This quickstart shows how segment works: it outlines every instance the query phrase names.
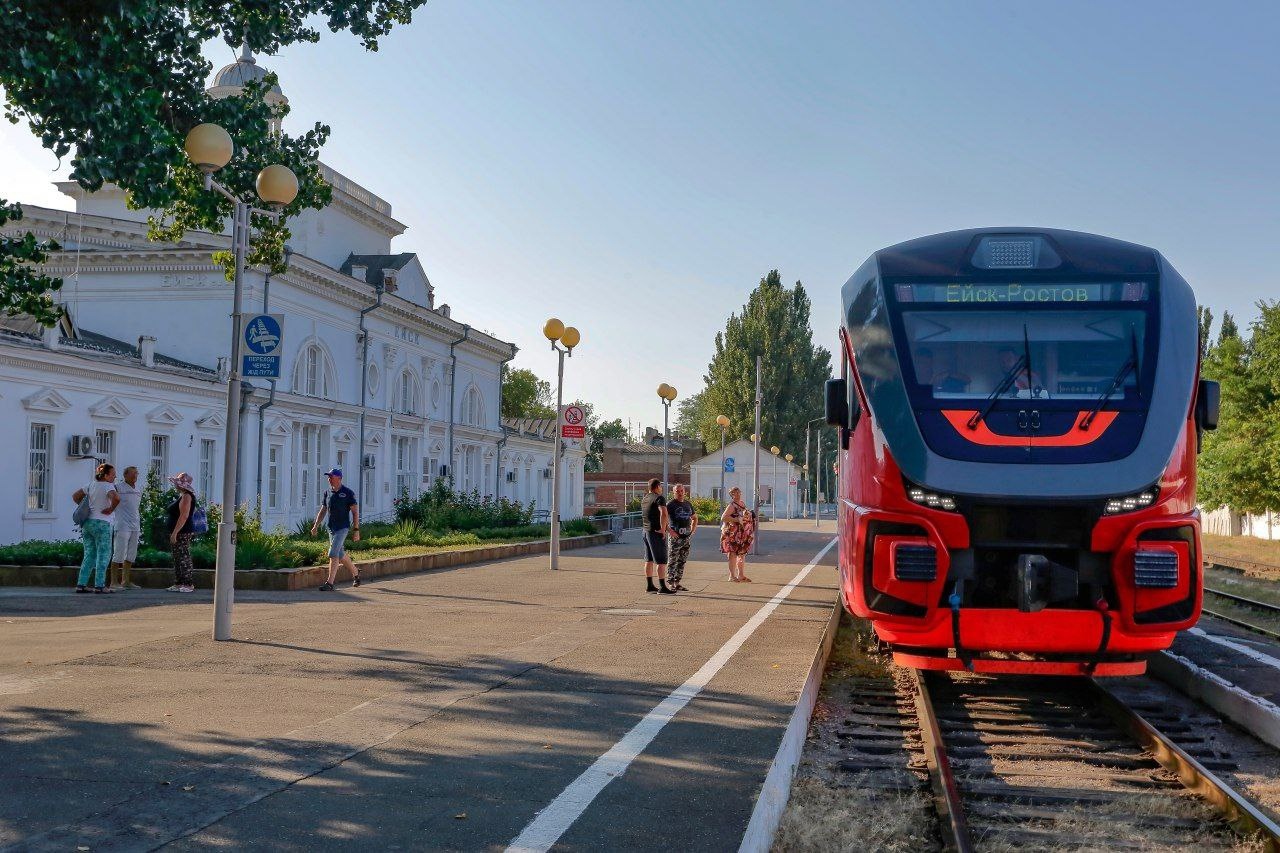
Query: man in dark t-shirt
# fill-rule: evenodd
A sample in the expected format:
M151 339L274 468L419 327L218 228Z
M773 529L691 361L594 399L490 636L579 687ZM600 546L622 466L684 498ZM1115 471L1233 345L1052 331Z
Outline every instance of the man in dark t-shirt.
M342 483L342 471L336 467L325 473L331 487L324 495L311 529L312 536L317 534L320 522L327 516L330 538L328 579L319 587L320 591L333 591L339 564L345 565L353 576L353 587L360 586L359 572L353 561L345 550L345 542L349 533L354 541L360 541L358 501L354 492Z
M668 587L666 580L666 574L668 558L667 549L668 513L660 479L654 478L649 481L649 491L641 501L641 512L646 563L645 567L648 593L674 594L675 590ZM657 573L657 584L654 578L655 568Z
M692 536L697 527L698 521L695 509L687 497L687 488L682 484L678 484L673 487L673 498L667 504L670 534L669 543L669 559L667 577L669 585L678 591L687 590L682 585L683 571L689 555Z

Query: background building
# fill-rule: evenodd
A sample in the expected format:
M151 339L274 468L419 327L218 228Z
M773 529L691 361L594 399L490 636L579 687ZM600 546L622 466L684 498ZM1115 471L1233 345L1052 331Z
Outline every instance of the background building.
M399 493L416 494L442 476L452 476L457 489L550 505L549 483L535 482L550 465L551 441L547 436L500 424L500 366L514 357L516 347L454 317L448 305L437 304L436 293L416 253L392 251L391 242L405 231L388 202L327 166L322 173L334 191L331 205L290 219L289 268L279 276L247 270L244 309L284 315L283 373L277 383L250 380L242 404L239 483L240 502L261 500L264 525L289 527L314 514L331 465L343 468L369 519L389 515ZM0 417L7 440L0 450L0 477L23 486L0 494L0 541L73 537L71 494L89 479L96 458L163 472L188 471L205 498L221 496L232 286L209 256L230 246L228 234L189 233L177 244L147 241L146 211L128 210L122 190L109 185L91 195L72 182L57 186L75 202L75 212L23 205L24 218L3 231L56 239L63 248L48 263L48 272L64 277L65 322L51 331L18 319L0 324ZM567 454L563 518L581 514L582 453ZM263 71L247 54L217 74L213 89L224 94ZM359 312L374 304L378 287L385 291L382 305L366 315L368 362L364 364ZM364 446L359 446L362 371L367 379Z
M723 455L718 448L712 453L692 461L690 465L691 492L694 496L720 499L721 473L725 459L731 460L732 471L724 471L724 486L726 491L736 486L742 489L744 500L751 506L754 480L754 446L747 439L740 439L726 446ZM794 517L800 515L800 466L773 455L765 448L760 448L760 470L761 504L775 505L773 517Z
M623 512L629 503L645 494L650 479L663 477L663 441L661 432L653 428L646 428L644 440L639 442L605 439L603 447L600 471L586 473L585 513L589 515L607 512ZM668 479L670 485L689 484L689 464L703 453L703 446L699 439L672 434L669 442Z

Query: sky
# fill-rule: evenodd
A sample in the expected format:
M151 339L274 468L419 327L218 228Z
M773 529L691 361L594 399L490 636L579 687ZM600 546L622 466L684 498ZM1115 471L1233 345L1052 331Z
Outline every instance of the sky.
M699 389L719 331L769 269L804 285L812 298L815 341L833 350L839 317L839 288L871 252L906 239L952 229L1001 225L1058 227L1103 234L1155 247L1191 282L1201 302L1249 321L1256 300L1280 297L1272 262L1280 231L1280 60L1280 4L1262 3L693 2L506 2L437 0L370 54L344 32L258 60L277 74L293 108L285 128L296 133L321 120L333 129L323 160L387 200L408 228L393 250L418 252L441 300L461 319L520 346L515 364L554 381L556 361L540 331L550 315L582 330L582 343L566 365L565 397L587 399L606 418L660 426L659 382L671 383L684 396ZM70 206L48 183L66 174L23 126L0 123L0 197L58 207ZM216 68L234 59L234 50L220 43L206 50Z

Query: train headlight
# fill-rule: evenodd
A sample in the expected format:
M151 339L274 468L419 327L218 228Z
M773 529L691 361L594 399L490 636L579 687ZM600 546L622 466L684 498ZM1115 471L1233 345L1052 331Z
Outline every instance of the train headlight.
M913 502L930 508L948 511L954 511L958 508L955 498L949 495L928 490L904 480L907 497Z
M1104 514L1109 515L1131 512L1150 506L1155 503L1158 496L1158 488L1152 487L1138 493L1116 498L1108 499L1104 508Z

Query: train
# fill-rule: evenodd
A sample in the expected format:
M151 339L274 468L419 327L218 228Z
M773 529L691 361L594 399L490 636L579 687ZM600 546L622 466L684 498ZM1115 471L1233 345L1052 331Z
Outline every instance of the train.
M960 230L911 240L875 252L842 287L839 374L825 388L826 420L838 432L838 546L841 597L846 610L868 620L899 666L1011 674L1124 676L1143 673L1148 655L1166 648L1199 618L1203 588L1203 558L1196 496L1196 460L1205 431L1218 426L1220 389L1200 376L1199 322L1193 289L1158 250L1100 235L1039 227Z

